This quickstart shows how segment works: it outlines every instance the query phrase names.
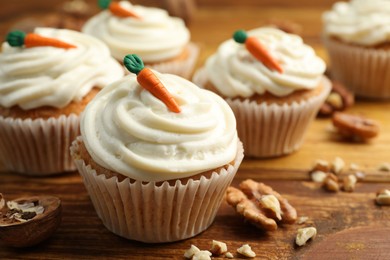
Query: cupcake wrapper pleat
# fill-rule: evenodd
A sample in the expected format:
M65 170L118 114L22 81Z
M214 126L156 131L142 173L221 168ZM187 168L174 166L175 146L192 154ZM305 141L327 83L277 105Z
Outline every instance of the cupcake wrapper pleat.
M324 37L324 43L328 51L330 59L332 76L344 84L358 96L363 97L377 99L386 99L390 98L390 50L360 47L348 44L326 37Z
M192 43L188 43L189 56L184 60L173 61L157 63L152 65L147 66L161 73L166 73L178 75L185 78L189 79L192 73L198 57L199 52L199 48L196 44Z
M153 182L144 183L140 181L130 182L129 177L119 183L117 177L108 178L103 174L99 174L82 160L78 155L79 143L83 139L79 138L71 146L71 153L75 160L76 165L81 175L97 214L107 228L114 233L125 238L150 243L172 242L195 236L208 228L212 223L223 199L226 190L234 177L243 158L242 144L240 142L238 153L233 165L212 174L209 179L203 176L198 180L189 180L186 184L182 184L178 179L172 187L167 181L158 186Z
M69 152L69 148L72 142L79 134L79 117L73 114L69 116L61 116L57 118L26 120L0 117L0 155L2 168L5 170L21 173L26 175L37 176L49 175L76 170Z
M236 118L238 135L244 146L245 155L260 158L274 157L288 154L298 149L302 145L306 131L321 106L331 90L331 83L324 76L323 83L324 89L321 94L300 102L294 102L291 104L285 104L281 105L275 104L258 103L254 101L244 100L246 101L227 99L226 100L234 112ZM207 74L204 69L199 69L194 76L194 82L201 87L208 81Z

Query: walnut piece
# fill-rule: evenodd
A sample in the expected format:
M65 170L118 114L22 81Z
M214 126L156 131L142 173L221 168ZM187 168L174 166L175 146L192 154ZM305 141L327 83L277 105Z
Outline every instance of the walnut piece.
M192 246L184 253L184 257L188 259L191 259L196 253L200 252L200 249L194 245L190 245Z
M192 260L211 260L212 253L206 250L200 250L200 251L195 253L192 258Z
M256 257L256 254L251 248L248 244L244 244L244 245L237 249L237 252L242 255L246 257L247 257L251 258Z
M337 111L343 111L350 107L354 104L354 97L353 93L348 90L339 82L332 80L332 88L331 92L326 100L320 109L318 115L324 117L328 117L330 116Z
M315 171L311 173L311 178L313 182L319 183L323 183L327 176L327 173L322 171Z
M390 190L386 189L382 189L384 190L380 190L377 192L375 200L378 205L384 205L389 206L390 204Z
M262 183L256 182L250 179L240 182L240 190L231 186L227 188L226 199L229 205L233 206L240 215L253 224L258 227L269 231L277 229L277 221L283 223L291 224L295 222L297 218L297 212L288 202L288 201L270 187ZM278 216L280 215L281 219Z
M332 173L329 173L325 179L323 183L323 187L328 191L333 192L338 192L340 188L338 182L338 177Z
M302 246L306 244L306 242L310 239L314 239L317 233L317 231L315 227L308 227L304 228L298 229L296 239L295 241L298 246Z
M349 192L353 192L355 189L357 181L357 177L353 174L349 174L343 178L343 190Z
M232 253L228 252L225 254L225 256L226 258L233 259L234 257Z
M349 140L356 141L365 141L371 138L376 137L379 133L379 124L375 121L358 115L354 115L340 112L335 112L332 118L332 122L335 127L342 136Z
M336 174L340 174L343 170L345 166L345 163L343 159L339 157L336 157L332 163L332 171Z
M329 164L330 163L324 160L319 159L315 161L312 169L311 172L320 171L325 172L329 172L331 169Z
M214 240L212 242L212 247L210 251L213 255L218 256L219 256L226 253L227 251L227 247L226 243Z

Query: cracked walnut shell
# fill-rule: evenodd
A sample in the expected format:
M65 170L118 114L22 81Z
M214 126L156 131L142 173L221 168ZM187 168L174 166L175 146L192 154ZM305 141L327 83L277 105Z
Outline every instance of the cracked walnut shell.
M288 201L270 187L262 183L259 183L249 179L242 182L239 186L240 190L231 186L227 189L226 198L229 205L233 206L240 215L253 224L258 227L269 231L277 229L278 222L290 224L294 223L297 218L297 212L288 202Z

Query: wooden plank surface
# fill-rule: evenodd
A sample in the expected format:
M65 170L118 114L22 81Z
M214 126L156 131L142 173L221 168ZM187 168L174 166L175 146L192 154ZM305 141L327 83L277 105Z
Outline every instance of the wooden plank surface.
M224 241L233 253L241 244L249 243L261 259L303 259L317 253L330 259L384 259L389 258L390 246L390 207L378 207L374 203L375 192L381 188L390 188L390 173L375 170L379 164L390 161L390 125L390 102L368 102L359 100L351 111L363 114L381 122L381 135L368 144L354 144L343 142L329 132L330 121L326 119L318 119L311 125L302 148L291 155L278 158L262 160L245 159L234 181L234 186L244 179L251 178L264 182L283 194L297 210L299 215L309 217L308 225L315 225L319 231L316 239L303 248L296 248L293 243L297 228L304 226L296 224L282 227L276 231L267 233L254 228L245 222L226 204L222 205L214 223L209 229L194 238L174 243L151 245L126 240L114 235L105 229L95 212L80 178L76 172L48 178L30 178L6 172L0 174L0 191L9 199L30 195L46 194L61 197L63 205L63 220L59 229L50 239L36 247L25 249L13 249L0 245L0 259L150 259L173 258L181 259L184 252L192 243L203 249L209 249L212 239ZM220 43L231 36L231 32L239 28L251 29L266 23L271 19L290 20L303 26L303 36L306 42L312 45L321 56L327 58L320 41L321 27L321 15L330 1L293 1L296 8L286 8L279 0L278 5L271 5L271 1L244 0L244 5L233 4L242 1L227 1L224 5L218 0L209 2L200 0L197 12L190 26L193 41L201 46L201 52L197 67L201 66L209 55L214 52ZM367 175L364 183L359 183L355 192L332 194L326 192L308 180L308 170L315 159L333 160L336 156L340 156L348 163L356 163L362 166ZM35 5L21 7L20 3L34 2L22 0L3 5L0 14L0 35L3 36L10 26L30 13L38 14L53 10L55 1L51 1L44 9L34 9L49 1L34 1ZM326 250L331 244L334 250ZM368 237L363 242L359 237ZM19 14L15 10L22 10Z

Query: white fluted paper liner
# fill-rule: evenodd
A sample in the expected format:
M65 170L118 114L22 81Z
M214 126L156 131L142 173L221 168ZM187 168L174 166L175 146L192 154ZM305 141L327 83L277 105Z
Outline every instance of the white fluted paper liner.
M116 177L108 178L103 174L99 174L78 156L80 137L72 144L71 152L96 211L106 228L118 235L130 239L150 243L170 242L184 239L195 236L208 228L212 223L223 199L226 190L234 177L243 158L243 149L240 141L236 158L233 164L227 170L223 169L218 172L214 172L208 180L203 176L198 180L189 180L186 184L182 184L179 180L171 187L168 182L164 182L160 187L153 182L143 183L139 181L130 182L129 177L120 183Z
M3 168L7 170L33 176L38 176L49 175L76 170L75 166L69 152L69 148L72 142L79 134L79 116L72 114L68 116L63 115L57 118L41 119L37 119L33 120L29 119L22 120L22 119L5 118L0 115L0 155L2 159Z
M390 99L390 49L384 50L386 49L365 48L344 43L324 36L324 44L328 51L331 64L331 68L332 76L344 84L358 96L363 97L377 99Z
M193 71L193 69L197 60L199 52L199 48L196 44L192 43L189 43L187 47L188 47L188 51L189 53L187 58L183 60L172 61L157 63L152 65L148 65L146 66L162 73L166 73L178 75L185 78L189 79Z
M260 104L254 101L247 100L243 101L239 100L225 99L232 109L236 117L238 134L240 139L243 143L246 156L249 156L261 158L274 157L288 154L300 148L303 142L306 131L312 121L331 90L331 83L324 77L323 81L324 89L320 95L314 96L307 100L296 103L279 105L277 104L269 104L264 103ZM193 82L202 88L208 80L207 74L204 69L200 69L194 74Z

